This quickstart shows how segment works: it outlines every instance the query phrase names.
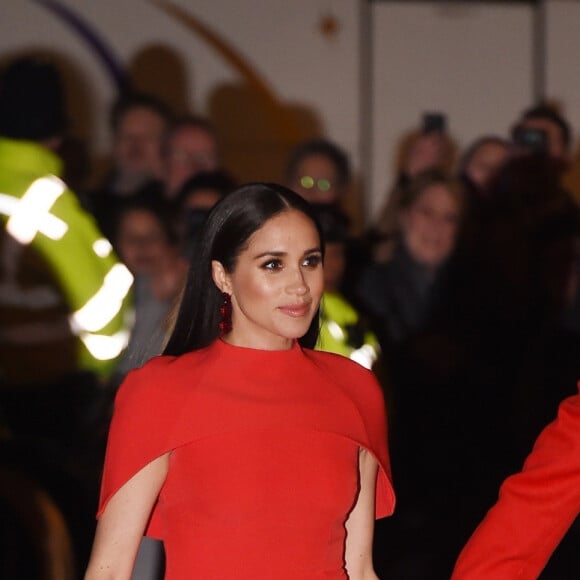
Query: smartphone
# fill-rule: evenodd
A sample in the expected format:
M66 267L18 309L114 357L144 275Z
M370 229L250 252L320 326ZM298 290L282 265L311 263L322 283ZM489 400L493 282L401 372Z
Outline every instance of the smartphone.
M447 118L445 114L440 112L427 112L423 114L422 123L422 131L424 134L435 133L435 132L444 133L447 128Z
M547 133L543 130L523 127L519 127L514 131L513 140L515 145L532 153L547 153L548 149L548 142Z

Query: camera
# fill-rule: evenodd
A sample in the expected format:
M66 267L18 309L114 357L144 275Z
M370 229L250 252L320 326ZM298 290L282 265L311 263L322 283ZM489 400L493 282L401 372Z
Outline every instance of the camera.
M427 112L423 114L422 123L422 131L424 134L435 133L444 133L447 128L447 119L446 115L440 112Z
M545 154L548 150L548 144L547 133L543 130L523 127L519 127L514 130L513 138L514 144L518 147L531 153L538 153Z

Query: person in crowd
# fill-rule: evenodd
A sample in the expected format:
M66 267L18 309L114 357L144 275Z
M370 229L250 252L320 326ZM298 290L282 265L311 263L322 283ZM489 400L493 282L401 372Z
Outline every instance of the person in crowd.
M118 254L135 278L134 304L135 310L135 320L128 347L116 370L116 375L122 377L131 369L140 366L150 358L161 353L164 339L167 330L169 313L181 289L187 269L187 262L181 257L177 235L173 232L170 207L162 202L154 203L137 199L125 204L118 215L113 241Z
M317 139L303 142L291 154L286 167L286 184L309 202L315 205L339 205L351 184L351 176L350 163L347 155L340 147L325 139Z
M85 196L85 204L96 218L103 232L110 238L118 209L125 199L138 195L154 199L163 197L163 180L164 172L163 147L172 118L170 109L162 102L150 95L138 93L128 93L120 96L112 107L110 124L113 136L112 167L101 185Z
M455 310L455 251L462 220L464 201L460 182L435 171L428 171L415 177L406 189L399 211L399 231L391 259L386 263L368 265L358 282L358 306L372 322L380 341L384 374L383 379L390 410L390 438L394 480L398 496L398 507L394 517L380 526L383 544L396 547L383 556L382 571L385 577L414 579L443 578L449 574L459 545L464 540L462 519L469 514L462 499L473 490L463 483L473 476L462 454L463 442L472 440L468 429L469 419L462 413L468 388L462 382L464 360L461 341L454 333L453 314ZM455 508L451 497L462 507ZM458 477L458 472L463 468L466 473Z
M164 173L165 195L170 199L174 199L188 179L201 172L211 172L217 170L220 164L219 149L214 128L209 121L202 117L192 116L187 116L176 121L171 128L168 135L165 148L165 166Z
M146 94L131 94L120 97L114 105L111 114L111 126L113 134L113 170L109 178L109 191L120 196L130 196L151 179L161 179L164 173L163 154L163 147L171 121L171 112L165 104L154 97Z
M377 338L370 328L368 323L347 299L342 295L341 290L346 264L346 248L349 240L348 227L348 218L337 208L324 208L317 209L316 213L323 232L325 245L324 278L324 291L321 307L321 322L319 339L316 346L321 350L337 353L347 357L370 369L374 367L379 357L380 350Z
M399 224L397 216L401 198L405 196L405 190L414 177L429 170L439 171L443 173L450 173L453 166L455 152L453 142L445 126L434 128L423 126L420 130L411 132L404 138L399 156L397 173L395 183L389 189L387 198L378 218L372 225L369 234L373 247L372 252L374 261L383 262L390 257L393 247L390 240L396 235Z
M421 328L429 316L430 307L437 293L438 283L447 262L455 249L464 203L462 190L459 183L437 171L429 171L417 176L405 190L405 196L401 198L398 213L398 229L400 233L396 240L392 258L387 263L370 265L363 273L358 286L359 300L376 321L383 341L387 343L400 341Z
M98 528L86 579L129 577L142 533L163 538L167 557L166 578L274 578L278 580L328 578L360 580L375 578L372 561L373 519L391 514L395 500L390 482L384 408L381 391L372 373L347 358L308 349L316 343L319 303L323 290L323 240L310 206L296 193L274 184L248 184L225 196L213 209L204 227L165 353L129 375L118 392L105 461Z
M142 365L151 358L161 353L170 322L170 314L184 282L188 264L182 256L178 237L173 228L173 217L170 205L163 200L154 201L138 198L129 200L120 208L114 231L113 243L120 257L134 275L134 320L128 346L116 368L115 381L117 385L123 380L129 371ZM162 578L164 555L161 543L153 539L143 538L135 562L134 577L140 580L146 579L157 580Z
M551 158L542 154L514 155L499 171L489 188L484 209L478 216L478 225L468 247L462 251L461 266L456 282L460 292L454 302L455 320L460 326L461 360L465 361L465 371L459 378L468 404L459 409L460 398L454 404L455 414L470 419L462 432L462 441L471 441L457 457L464 473L470 473L470 481L463 480L461 490L470 489L472 493L464 508L471 510L471 526L466 519L462 528L467 535L457 546L455 557L496 496L500 482L518 469L543 426L553 419L560 401L574 392L580 369L577 352L580 347L579 332L563 324L562 317L574 295L575 258L574 254L578 232L578 218L559 182L559 173ZM547 577L561 578L570 576L555 571L574 559L564 550L550 563ZM572 527L564 544L578 544L578 528ZM485 427L491 423L494 427L492 432Z
M66 127L66 111L59 73L50 63L26 56L10 64L3 74L0 90L0 138L2 247L1 292L2 333L0 352L2 379L8 385L57 382L84 369L102 376L111 371L124 346L125 320L132 280L130 272L119 261L91 218L80 206L75 195L58 176L62 166L57 151ZM116 305L101 309L105 295Z
M512 467L517 469L542 427L552 419L561 400L572 393L580 373L577 351L580 346L580 329L572 316L578 300L578 277L577 250L580 231L580 218L578 210L560 185L560 174L552 159L543 155L514 156L499 172L490 189L486 212L482 214L476 235L467 251L472 265L464 273L464 278L471 281L470 323L479 330L479 352L502 371L495 381L505 394L502 405L506 408L506 422L510 432L506 434L513 454Z
M189 178L182 186L175 199L176 226L180 236L184 255L190 259L193 259L193 247L195 238L212 207L225 195L235 188L235 182L231 175L222 169L213 171L201 172Z
M468 198L485 196L495 176L508 159L510 155L511 145L506 139L493 135L486 135L475 140L464 152L459 164L459 177L463 180Z
M0 410L10 431L12 449L19 449L13 458L2 446L2 464L13 466L13 461L42 485L66 516L66 525L73 539L76 566L86 566L93 523L86 505L91 505L91 476L99 470L91 462L99 424L99 410L103 405L101 394L127 343L132 275L118 259L90 216L81 207L76 196L60 178L63 164L57 152L67 129L67 112L62 80L57 68L49 61L26 55L9 62L1 73L0 92Z
M509 160L512 154L512 143L495 135L487 135L477 139L467 147L460 160L458 170L458 177L461 181L465 192L465 211L463 227L458 245L462 251L467 251L474 240L481 233L477 231L481 224L483 214L488 211L490 203L490 189L497 175Z
M346 208L346 198L352 190L352 173L349 158L345 151L333 142L325 139L313 139L305 142L296 147L290 156L286 166L286 184L321 211L339 212L345 220L345 225L350 235L344 248L345 264L345 271L342 277L340 292L345 298L352 302L356 299L354 288L354 283L358 277L362 268L369 260L366 242L363 238L352 235L354 229L352 215Z
M523 580L532 580L539 578L550 557L580 512L580 397L577 393L561 402L556 419L543 430L526 460L521 472L509 477L501 487L498 501L489 511L460 554L452 576L452 580L493 580L517 578ZM569 569L560 578L577 576L580 569ZM577 551L577 543L573 549Z
M554 107L543 104L539 104L524 111L512 130L512 138L519 153L545 151L554 163L555 168L560 177L568 170L571 162L573 144L571 127L566 118ZM528 133L524 130L539 131L542 138L538 141L537 135Z

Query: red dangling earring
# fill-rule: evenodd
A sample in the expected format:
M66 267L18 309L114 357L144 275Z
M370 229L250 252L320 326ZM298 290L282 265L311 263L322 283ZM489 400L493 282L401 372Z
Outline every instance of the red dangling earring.
M227 292L222 292L222 303L219 310L220 312L220 319L219 326L220 334L223 335L229 333L232 329L232 314L231 297Z

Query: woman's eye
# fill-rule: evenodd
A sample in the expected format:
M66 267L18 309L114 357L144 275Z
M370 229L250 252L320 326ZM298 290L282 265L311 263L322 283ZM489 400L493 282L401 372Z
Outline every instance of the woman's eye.
M307 256L304 261L304 266L312 268L316 268L318 266L322 263L322 256L318 254L313 254L315 255Z
M282 261L279 259L270 259L262 264L261 268L268 270L278 270L282 268Z

